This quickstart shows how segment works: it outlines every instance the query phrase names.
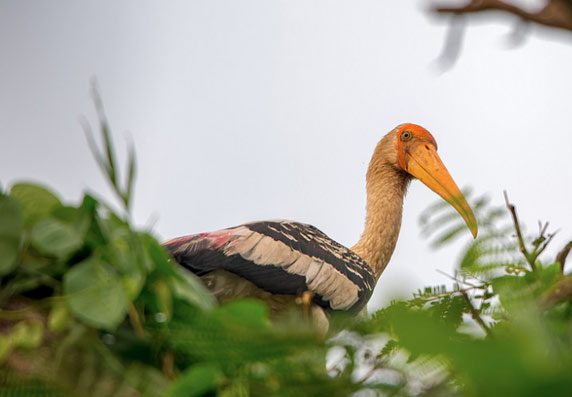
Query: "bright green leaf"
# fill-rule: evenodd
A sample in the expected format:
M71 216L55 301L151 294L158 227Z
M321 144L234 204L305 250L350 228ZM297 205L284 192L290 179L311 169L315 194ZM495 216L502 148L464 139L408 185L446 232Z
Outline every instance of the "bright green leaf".
M82 240L75 229L70 225L53 218L46 218L37 222L33 227L31 233L31 242L34 247L44 254L51 255L61 258L64 258L82 245Z
M89 325L99 328L111 330L115 329L125 317L129 303L122 279L111 266L92 259L83 262L75 266L64 275L64 292L73 315Z
M61 205L59 198L46 188L40 185L31 183L19 183L11 187L10 196L14 197L20 204L24 210L25 222L29 225L34 222L39 218L47 215L56 207Z

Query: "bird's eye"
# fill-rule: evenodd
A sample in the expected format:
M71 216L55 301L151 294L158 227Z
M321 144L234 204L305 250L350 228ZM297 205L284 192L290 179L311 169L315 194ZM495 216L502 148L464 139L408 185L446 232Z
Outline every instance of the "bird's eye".
M401 140L403 141L407 141L412 138L412 133L409 131L404 131L401 135Z

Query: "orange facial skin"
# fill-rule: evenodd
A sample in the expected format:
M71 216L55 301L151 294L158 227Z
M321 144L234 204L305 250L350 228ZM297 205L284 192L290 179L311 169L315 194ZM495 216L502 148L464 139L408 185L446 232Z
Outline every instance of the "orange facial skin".
M477 223L472 210L463 195L450 175L447 169L437 154L437 145L435 139L427 130L420 126L413 124L403 124L400 127L396 136L397 141L396 145L398 153L397 158L397 166L401 169L419 180L440 196L457 210L463 218L475 238L478 230Z

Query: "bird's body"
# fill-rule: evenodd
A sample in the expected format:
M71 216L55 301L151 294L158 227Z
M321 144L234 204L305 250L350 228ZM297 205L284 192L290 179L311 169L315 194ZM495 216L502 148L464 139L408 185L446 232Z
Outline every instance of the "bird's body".
M375 276L370 266L354 252L331 239L311 225L282 220L247 223L239 226L214 232L185 237L170 241L167 245L176 261L199 276L204 276L216 270L223 270L237 275L275 294L298 296L308 290L313 292L313 302L326 309L353 311L360 311L368 301L375 285ZM227 294L232 295L229 291L221 290L217 295Z
M432 136L423 128L412 124L404 124L397 127L383 138L376 147L366 175L367 200L365 229L358 243L349 249L336 242L311 225L287 221L268 221L254 222L214 232L182 237L168 241L165 245L176 261L200 277L220 301L246 296L260 298L268 303L271 313L279 313L306 290L312 294L312 312L315 320L327 328L326 313L333 310L360 312L369 299L378 279L388 263L396 244L400 228L403 200L409 183L415 176L440 195L459 211L476 236L476 221L467 203L436 154L436 144Z

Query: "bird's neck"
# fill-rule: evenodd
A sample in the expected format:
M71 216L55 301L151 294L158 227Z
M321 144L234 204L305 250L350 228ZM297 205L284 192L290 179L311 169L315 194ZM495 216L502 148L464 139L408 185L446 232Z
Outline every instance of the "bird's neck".
M365 228L360 239L351 249L369 264L378 279L387 265L396 245L401 224L403 200L411 177L387 164L381 165L370 164L367 175L367 196Z

